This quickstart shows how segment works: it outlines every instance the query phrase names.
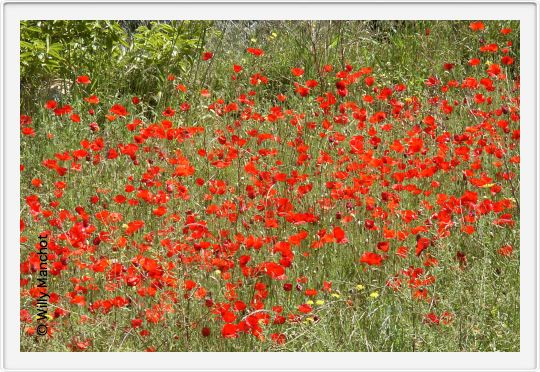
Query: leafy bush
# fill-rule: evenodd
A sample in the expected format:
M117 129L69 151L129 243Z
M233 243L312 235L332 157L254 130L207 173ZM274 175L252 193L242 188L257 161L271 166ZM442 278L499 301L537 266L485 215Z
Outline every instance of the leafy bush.
M91 90L99 93L112 95L129 94L158 93L163 85L163 77L166 72L178 73L186 71L193 62L197 53L199 39L204 35L211 22L174 21L166 22L116 21L56 21L21 21L20 59L22 109L28 112L34 111L36 103L45 98L54 98L60 100L70 92L76 77L84 74L92 76Z

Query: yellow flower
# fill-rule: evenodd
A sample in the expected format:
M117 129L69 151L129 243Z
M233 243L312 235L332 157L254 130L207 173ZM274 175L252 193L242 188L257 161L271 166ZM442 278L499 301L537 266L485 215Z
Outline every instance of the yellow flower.
M314 303L312 300L308 300L306 303L306 304L311 305L315 304Z
M370 295L371 298L375 299L379 297L379 294L376 290L374 293L373 291Z
M361 284L357 284L359 285L356 285L356 290L360 291L366 288Z
M317 306L318 304L319 306L324 304L324 300L318 300L315 302Z
M340 295L336 293L333 293L331 296L337 299L341 298L340 297Z

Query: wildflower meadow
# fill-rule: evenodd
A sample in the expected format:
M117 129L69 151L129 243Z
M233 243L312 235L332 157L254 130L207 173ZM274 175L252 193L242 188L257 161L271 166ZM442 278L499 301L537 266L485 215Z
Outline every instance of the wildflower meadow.
M20 174L20 351L156 351L161 352L218 351L519 351L520 309L520 147L520 30L518 21L25 21L21 21Z

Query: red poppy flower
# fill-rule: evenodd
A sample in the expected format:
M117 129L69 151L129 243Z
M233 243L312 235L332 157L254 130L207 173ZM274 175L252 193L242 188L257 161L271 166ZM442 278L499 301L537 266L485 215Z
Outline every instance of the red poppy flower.
M29 127L24 127L26 128L22 128L21 133L27 136L33 137L34 135L35 137L35 132L33 128Z
M174 111L171 107L167 107L163 112L162 114L166 117L171 117L175 115L175 109Z
M76 80L77 83L87 85L85 84L90 84L91 82L90 78L86 75L81 75L83 76L78 76Z
M143 320L138 318L134 319L132 319L131 322L132 327L136 329L137 328L139 328L142 324Z
M272 333L271 336L272 341L276 343L281 345L286 343L286 335L281 333Z
M310 91L309 88L303 86L299 84L295 83L296 89L295 87L295 92L299 94L300 96L304 97L308 96Z
M261 269L269 276L275 279L284 279L285 269L280 265L276 263L272 262L266 262L261 265Z
M259 57L264 55L264 51L260 49L254 48L247 48L247 52L255 56Z
M125 232L129 235L131 235L135 232L142 228L145 224L144 221L140 220L134 220L136 221L129 222Z
M439 317L435 314L433 313L429 313L424 316L424 322L430 325L438 325L440 321Z
M408 248L404 246L402 246L398 248L396 252L397 255L403 258L406 258L408 253Z
M479 48L480 51L482 52L486 52L493 53L498 51L498 45L496 44L487 44L489 45L484 45Z
M485 26L483 22L482 21L478 21L476 22L471 22L469 26L472 31L480 31L485 29Z
M448 71L452 70L455 66L455 64L451 63L445 63L443 66L444 70Z
M91 104L97 104L101 101L99 99L96 95L92 95L92 96L84 98L85 101Z
M333 229L333 235L337 243L347 243L348 241L345 234L344 230L338 226L335 226Z
M128 115L127 109L123 106L119 104L116 104L112 106L112 108L108 111L111 113L119 116L124 117Z
M303 75L304 74L304 70L301 68L292 68L291 71L294 76L298 77Z
M501 60L501 63L504 65L509 65L513 64L514 60L512 57L508 56L503 56Z
M317 87L319 83L315 80L307 80L306 82L306 86L309 88L313 88Z
M57 106L57 102L53 100L49 100L49 102L48 100L45 106L46 108L51 110L56 108Z
M389 242L388 242L384 241L386 242L381 242L377 243L377 248L383 251L384 252L388 252L389 248Z
M238 333L238 326L230 323L228 323L224 325L222 329L222 336L225 338L237 338L238 336L237 331Z
M207 52L209 51L205 52L204 52L202 56L202 60L205 61L209 60L215 55L211 52Z
M418 239L415 253L417 257L418 256L424 251L424 250L428 248L431 243L431 242L429 239L425 238L421 237L423 238Z
M380 266L383 260L383 257L376 253L372 252L366 252L362 254L362 256L359 262L365 263L371 266L371 265Z
M506 245L498 249L497 253L502 256L508 257L512 255L513 250L512 246L508 245Z
M488 75L492 76L496 76L500 74L501 72L501 70L500 65L496 64L492 64L487 68Z

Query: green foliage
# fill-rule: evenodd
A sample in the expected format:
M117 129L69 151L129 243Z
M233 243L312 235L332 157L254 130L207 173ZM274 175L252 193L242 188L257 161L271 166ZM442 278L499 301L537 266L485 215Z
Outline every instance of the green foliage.
M185 72L196 58L198 51L198 42L212 22L173 21L169 22L101 21L58 21L21 21L20 58L21 87L23 92L21 105L27 113L34 111L36 102L54 96L53 88L58 82L63 86L62 94L68 94L73 83L77 76L85 74L92 77L92 90L97 93L116 95L120 93L127 94L142 94L150 91L156 93L161 89L165 74Z
M167 74L181 74L186 72L194 62L198 55L199 41L204 34L206 29L211 26L211 22L176 21L169 23L152 22L149 24L138 27L132 36L130 46L126 57L122 62L125 73L124 78L127 90L131 93L137 95L158 94L162 89Z
M109 21L20 21L21 31L20 51L21 63L21 82L26 83L39 77L53 77L72 78L80 71L75 71L74 60L83 65L77 65L77 69L93 69L95 60L102 55L107 55L109 59L118 59L122 54L122 49L128 46L126 42L126 33L117 22Z

